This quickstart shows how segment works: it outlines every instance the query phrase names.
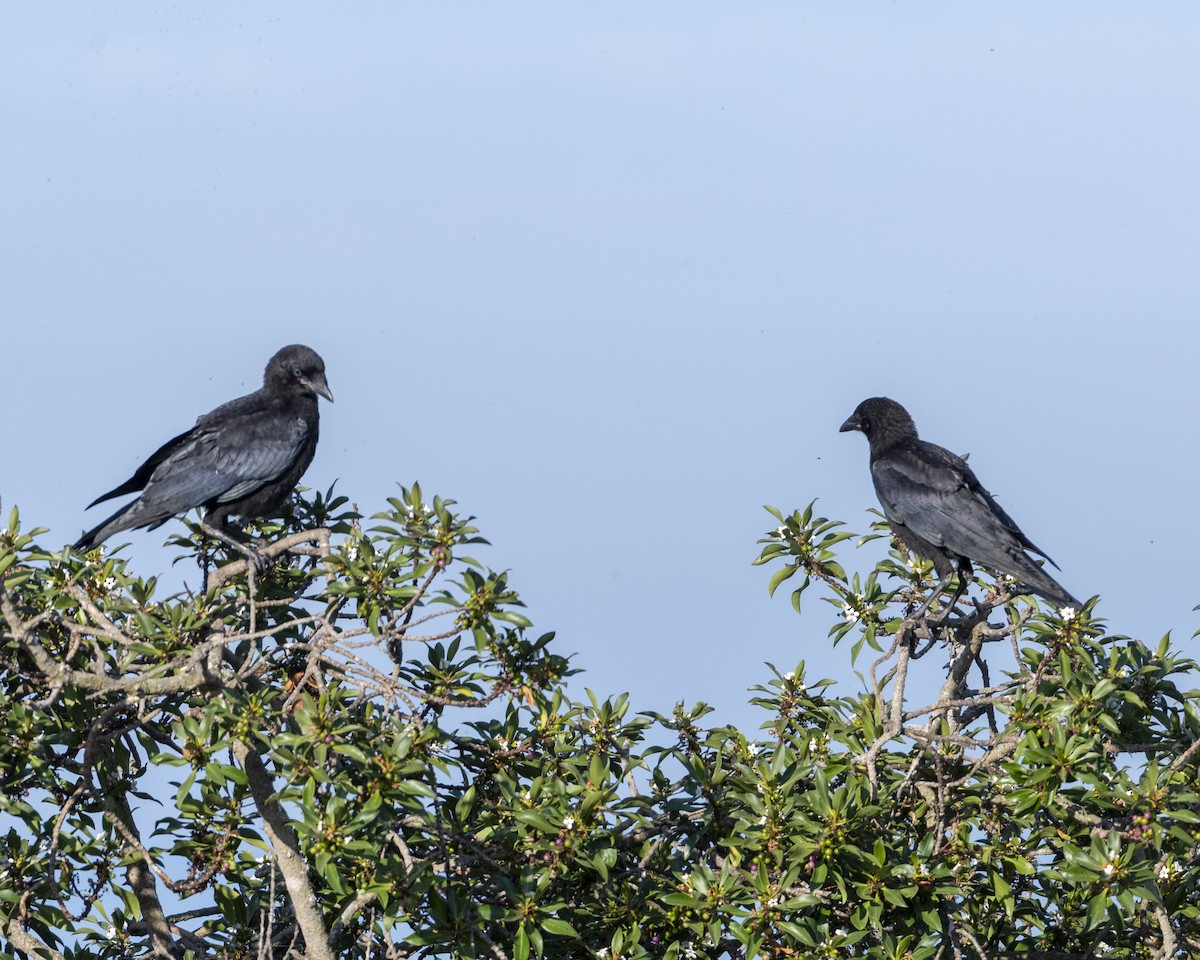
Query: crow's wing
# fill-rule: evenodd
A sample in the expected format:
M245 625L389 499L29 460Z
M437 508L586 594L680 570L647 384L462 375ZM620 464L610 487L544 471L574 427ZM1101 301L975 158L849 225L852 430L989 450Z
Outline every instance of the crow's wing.
M110 499L143 490L159 466L192 442L204 429L218 428L223 424L259 412L263 407L262 390L226 403L198 418L195 427L170 439L154 452L137 470L132 477L117 487L99 496L89 504L88 508Z
M872 463L872 476L887 519L905 526L931 544L1025 582L1038 593L1060 606L1078 606L1078 602L1024 553L1027 548L1045 557L979 482L965 460L936 445L919 441L887 451Z
M887 451L872 463L872 474L879 497L889 518L905 525L922 538L953 553L986 563L999 544L1019 545L1024 538L1019 529L982 486L963 459L936 445L919 441Z
M116 497L142 490L146 485L157 468L169 457L189 440L195 430L189 430L173 438L165 443L140 466L131 478L115 488L99 496L88 505L88 509L97 504Z
M149 512L175 514L209 503L229 503L240 499L285 474L303 452L311 427L307 420L294 414L272 413L255 410L240 416L205 417L157 467L147 481L140 499Z

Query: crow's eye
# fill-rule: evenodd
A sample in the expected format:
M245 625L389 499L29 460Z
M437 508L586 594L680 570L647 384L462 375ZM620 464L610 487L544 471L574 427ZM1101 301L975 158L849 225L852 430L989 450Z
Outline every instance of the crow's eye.
M300 367L294 367L292 372L295 378L300 379L303 377L303 373Z
M860 418L860 429L864 432L869 431L871 425L871 421L867 418Z

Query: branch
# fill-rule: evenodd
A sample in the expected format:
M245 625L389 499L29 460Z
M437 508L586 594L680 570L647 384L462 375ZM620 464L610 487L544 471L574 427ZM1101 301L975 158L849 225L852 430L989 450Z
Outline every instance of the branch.
M268 559L275 559L288 552L321 558L329 556L331 530L324 528L315 529L292 534L256 550L260 555ZM217 568L209 577L207 587L210 594L234 578L247 573L250 565L248 560L241 559ZM316 541L319 547L305 547L300 545Z
M322 915L317 906L317 898L308 876L308 865L301 852L299 841L276 794L273 780L259 755L241 740L235 740L232 745L235 756L247 776L248 784L263 823L263 827L284 880L297 922L305 942L305 955L312 960L334 960Z
M0 610L11 634L24 654L52 688L67 687L94 693L125 693L129 699L161 696L191 691L204 684L208 678L203 662L209 644L200 644L187 654L155 669L157 673L167 673L157 676L116 677L102 670L73 669L50 654L33 633L39 618L23 622L7 593L0 588ZM182 665L182 669L176 674L169 673L172 667ZM105 628L101 627L96 633L107 636Z
M1172 761L1167 770L1172 773L1176 771L1186 763L1188 762L1190 758L1200 750L1200 739L1197 739L1182 753Z
M334 947L339 939L346 924L350 922L363 910L378 900L378 894L370 891L364 891L359 893L351 903L346 906L333 926L330 931L328 941L330 948Z
M6 938L13 947L35 957L46 957L52 960L65 960L64 954L52 948L29 932L27 928L15 918L0 923L0 935Z
M137 898L142 914L142 921L148 932L156 955L171 957L183 956L183 946L173 939L171 924L167 921L158 893L153 874L141 860L137 859L129 864L126 873L129 886Z
M893 693L887 717L883 720L883 731L859 761L865 765L872 800L876 797L878 789L877 759L885 744L902 731L903 703L915 621L909 618L902 621L896 632L893 643L886 656L872 665L871 673L874 684L875 667L894 650L899 650L896 666L892 676ZM876 683L875 695L876 705L882 715L884 704L881 687L888 682L886 677L882 684Z
M150 859L147 852L145 861L140 856L132 856L125 871L129 887L136 897L142 916L142 920L154 949L155 955L169 957L179 957L183 955L183 946L173 938L171 925L165 916L152 867L146 862ZM111 777L103 775L104 802L111 814L110 822L121 822L121 832L128 842L136 838L133 828L133 814L124 791ZM106 758L105 770L112 770L111 755ZM136 841L138 847L142 847L140 841Z

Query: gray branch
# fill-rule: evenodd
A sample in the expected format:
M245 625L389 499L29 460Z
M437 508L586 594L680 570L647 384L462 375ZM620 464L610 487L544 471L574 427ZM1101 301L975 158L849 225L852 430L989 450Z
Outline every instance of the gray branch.
M333 960L334 956L329 947L329 937L314 889L308 878L308 864L301 852L299 841L286 813L277 798L273 779L258 753L241 740L233 743L234 754L247 776L248 784L290 898L298 926L305 940L305 956L311 960Z

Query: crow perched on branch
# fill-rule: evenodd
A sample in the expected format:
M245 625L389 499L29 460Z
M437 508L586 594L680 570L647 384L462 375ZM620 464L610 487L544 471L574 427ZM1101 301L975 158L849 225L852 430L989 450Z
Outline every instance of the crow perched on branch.
M1012 577L1057 608L1071 607L1078 610L1082 605L1027 555L1026 550L1036 553L1058 568L1045 552L1036 547L980 483L964 459L939 446L920 440L913 420L900 404L883 396L864 400L841 426L840 431L860 430L870 443L870 466L874 485L887 520L896 536L913 552L932 561L941 580L919 613L924 613L930 602L944 591L956 570L959 575L958 589L949 604L954 604L972 578L972 561Z
M263 565L260 554L242 543L228 522L230 516L254 518L271 514L283 503L313 459L318 439L318 395L332 402L321 357L307 346L291 345L280 349L267 363L262 389L225 404L199 418L192 429L166 442L123 484L97 498L90 505L140 490L141 496L83 535L73 546L80 551L94 547L120 531L137 528L156 528L172 517L196 507L204 507L203 530L242 553L260 570Z

